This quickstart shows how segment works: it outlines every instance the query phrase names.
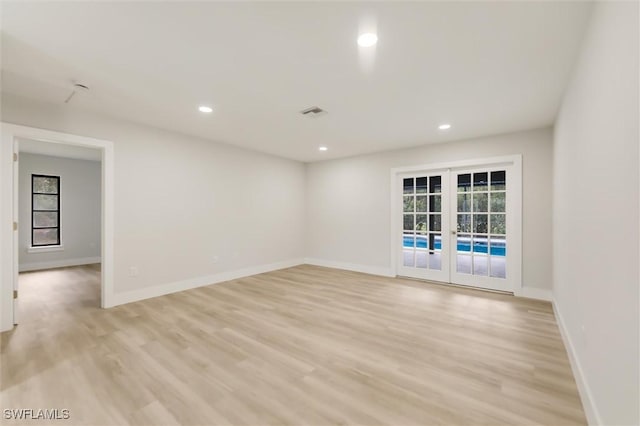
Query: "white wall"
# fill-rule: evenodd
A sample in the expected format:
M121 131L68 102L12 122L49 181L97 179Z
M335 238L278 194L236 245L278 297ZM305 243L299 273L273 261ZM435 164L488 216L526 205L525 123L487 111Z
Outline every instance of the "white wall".
M590 422L611 425L640 425L639 410L639 267L639 128L638 3L602 2L595 6L590 25L555 127L554 158L554 248L553 289L556 308L574 363L574 369Z
M428 145L421 147L309 164L307 168L307 257L331 263L349 264L359 269L390 273L390 169L397 167L517 154L521 154L523 161L523 287L551 290L551 169L552 129L537 130L444 144Z
M152 295L155 287L169 288L174 282L180 285L217 274L302 259L304 246L304 164L205 140L69 109L63 106L42 103L2 94L2 121L114 141L115 185L115 233L114 240L115 264L114 289L116 296L128 293ZM138 269L138 277L129 276L130 266ZM10 199L11 195L3 192L2 199ZM8 159L1 162L6 169ZM2 176L11 176L4 170Z
M33 270L56 266L80 264L95 262L100 256L101 216L101 166L100 162L49 156L20 152L19 168L19 258L20 270ZM61 234L62 251L28 253L31 246L31 174L40 174L60 176Z

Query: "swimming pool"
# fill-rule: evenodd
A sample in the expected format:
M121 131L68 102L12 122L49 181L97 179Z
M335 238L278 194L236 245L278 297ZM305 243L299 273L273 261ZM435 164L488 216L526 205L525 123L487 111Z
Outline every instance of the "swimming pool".
M413 240L413 236L405 236L403 238L403 247L410 248L414 247L424 249L428 249L428 240L427 236L419 235L415 237L415 246ZM506 243L493 240L491 244L490 255L497 256L506 256ZM475 239L473 246L473 251L477 253L487 253L489 247L486 239ZM457 247L457 252L471 252L471 241L458 240ZM437 236L434 239L434 245L433 249L440 250L442 246L441 237Z

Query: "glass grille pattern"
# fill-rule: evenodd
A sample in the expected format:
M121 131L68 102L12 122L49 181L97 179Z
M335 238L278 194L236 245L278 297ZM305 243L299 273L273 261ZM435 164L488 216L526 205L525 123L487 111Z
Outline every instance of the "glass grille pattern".
M442 269L442 176L420 176L403 179L403 266L410 267L438 270Z
M471 173L458 174L457 179L456 203L457 207L456 216L456 271L462 273L506 279L506 170L496 170Z

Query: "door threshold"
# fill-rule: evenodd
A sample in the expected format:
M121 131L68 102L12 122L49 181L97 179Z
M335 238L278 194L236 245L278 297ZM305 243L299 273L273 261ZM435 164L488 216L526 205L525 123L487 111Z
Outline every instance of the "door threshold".
M475 290L480 291L491 293L499 294L503 295L514 296L513 292L491 289L479 287L460 284L429 280L399 275L396 275L397 278L400 278L419 282L450 287L455 287L463 289Z

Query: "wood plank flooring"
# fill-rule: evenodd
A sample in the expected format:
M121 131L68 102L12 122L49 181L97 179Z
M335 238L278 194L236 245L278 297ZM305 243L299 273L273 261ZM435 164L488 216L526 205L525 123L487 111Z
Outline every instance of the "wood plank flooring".
M275 424L308 425L350 424L369 425L559 425L587 424L565 350L549 303L402 279L392 279L305 265L178 293L104 310L99 308L99 271L96 266L68 268L21 274L21 323L15 330L1 334L1 408L69 408L71 419L54 424L127 424L252 425Z

